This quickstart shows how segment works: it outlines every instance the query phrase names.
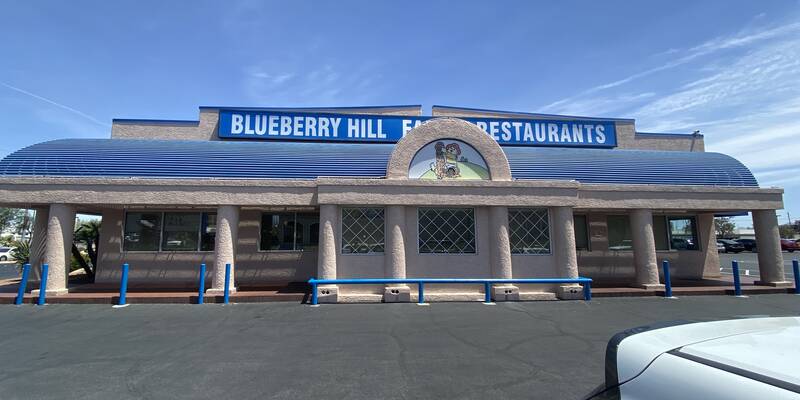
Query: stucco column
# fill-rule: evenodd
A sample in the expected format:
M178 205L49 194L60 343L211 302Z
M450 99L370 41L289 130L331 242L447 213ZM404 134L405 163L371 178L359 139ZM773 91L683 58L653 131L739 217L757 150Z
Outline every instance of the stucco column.
M338 223L338 205L324 204L320 206L320 224L318 256L318 279L337 279L337 253L336 238ZM318 302L334 302L338 301L338 287L335 285L322 285L318 287Z
M65 204L51 204L48 212L43 263L47 263L49 268L48 272L46 294L51 295L59 295L67 293L68 276L71 262L71 248L73 239L75 220L75 210L73 206ZM38 288L31 293L39 293ZM39 265L34 267L38 269Z
M212 278L212 287L206 291L210 294L220 294L224 293L225 283L225 272L226 264L231 264L231 269L229 287L230 292L236 292L235 277L235 268L236 248L238 232L239 216L239 206L223 205L218 207L217 212L215 244L214 268Z
M47 228L49 221L49 208L35 208L35 213L30 244L29 258L29 262L31 266L31 276L35 279L40 279L40 265L44 262L45 256L45 247L47 232Z
M579 275L577 261L577 255L575 239L573 207L552 207L552 220L551 220L553 235L551 242L554 247L554 254L557 265L558 277L563 278L577 278ZM582 299L582 285L572 284L558 286L557 295L560 299Z
M652 211L648 209L636 209L631 211L629 215L633 246L635 271L636 273L636 285L648 289L656 289L664 287L660 283L653 227Z
M384 277L394 279L401 279L406 278L405 239L405 206L391 205L385 207L385 230L386 236L385 240L384 261ZM384 292L384 302L397 302L410 301L410 289L407 285L396 284L392 285L387 285Z
M756 238L758 255L758 265L760 273L760 280L755 284L775 286L788 286L792 284L785 279L783 260L780 243L780 235L777 217L775 210L757 210L752 212L753 224Z
M690 277L695 279L716 278L720 278L720 263L719 254L716 248L716 231L713 213L701 213L697 215L697 220L700 249L704 254L704 264L693 268Z
M491 272L493 278L504 279L509 279L513 278L512 262L510 248L508 208L503 206L491 206L489 209L489 221L490 229L489 233ZM496 301L513 300L519 300L519 288L510 284L493 285L493 297Z

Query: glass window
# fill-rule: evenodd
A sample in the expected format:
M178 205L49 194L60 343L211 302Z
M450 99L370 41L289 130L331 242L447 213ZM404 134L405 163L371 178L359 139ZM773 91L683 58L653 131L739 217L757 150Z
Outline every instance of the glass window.
M202 213L201 230L201 251L213 251L215 246L216 226L216 213Z
M420 253L436 253L467 254L476 253L474 209L468 208L418 208L418 244Z
M584 215L574 215L574 221L575 241L577 250L589 250L589 243L588 232L587 217Z
M294 213L262 213L261 227L260 250L294 250Z
M161 231L161 212L131 212L126 214L124 232L123 251L158 251Z
M547 208L539 209L515 209L509 210L509 235L511 251L512 254L550 254L549 219Z
M163 229L161 251L198 251L198 246L201 217L200 213L166 212L164 215Z
M297 213L295 226L296 238L295 250L309 250L314 249L318 246L319 230L319 215L315 213Z
M342 208L342 254L355 254L384 253L385 230L384 225L384 208Z
M670 244L672 249L677 250L699 250L697 235L696 226L694 217L669 217L668 220L669 224Z
M608 242L609 250L625 251L632 250L632 237L628 215L609 215L607 218Z
M319 232L319 215L316 213L301 213L288 212L284 213L262 213L261 227L260 250L264 251L275 250L300 250L316 248L318 246Z
M669 236L667 228L666 217L662 215L653 216L653 230L656 250L668 250L670 249L668 237Z

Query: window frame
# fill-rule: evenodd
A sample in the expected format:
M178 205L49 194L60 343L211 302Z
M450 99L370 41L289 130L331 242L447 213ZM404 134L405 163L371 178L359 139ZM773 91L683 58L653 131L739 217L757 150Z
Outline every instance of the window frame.
M700 243L701 239L697 224L697 219L695 215L665 215L666 221L668 239L669 251L679 252L688 251L703 251L702 246L701 248ZM672 231L670 223L673 220L690 220L692 228L692 235L696 242L695 245L697 249L679 249L673 248L672 243Z
M422 256L475 256L479 255L478 227L476 207L440 207L423 206L419 207L416 207L416 224L417 230L416 243L417 255ZM444 210L449 209L455 209L472 210L473 228L474 252L470 253L452 253L430 252L421 252L420 245L420 209L440 209Z
M526 207L518 208L508 208L509 215L512 212L520 212L540 210L544 210L547 215L547 224L548 246L548 253L514 253L510 238L511 238L511 233L510 220L509 223L508 231L509 237L509 249L512 256L553 256L553 246L552 239L553 235L552 226L552 216L548 207Z
M632 236L633 238L633 233L631 230L631 245L630 249L611 249L610 236L610 230L608 222L608 217L625 217L628 222L627 226L630 231L630 214L625 214L615 213L613 214L606 214L606 237L607 251L614 252L633 252L634 250L633 241Z
M348 205L340 207L339 226L339 254L346 256L364 256L385 255L386 251L387 232L386 219L386 207L354 206ZM383 227L383 251L379 252L353 253L344 253L344 238L343 234L344 228L344 209L378 209L383 211L383 219L382 223Z
M579 214L573 214L573 233L576 233L575 227L577 226L576 221L576 217L582 217L584 221L584 225L586 244L586 248L577 248L577 234L576 237L576 252L584 251L587 252L591 252L592 250L591 241L591 237L589 229L589 217L588 219L589 214L577 213Z
M317 218L316 224L319 225L319 210L314 210L312 211L262 211L259 216L258 243L257 253L288 253L307 252L304 245L302 249L297 249L297 214L315 214ZM292 240L292 249L262 249L263 217L266 213L271 215L278 214L292 214L292 221L294 234ZM318 251L319 245L319 234L317 237L318 241L314 251ZM308 225L310 230L310 226L314 224L313 223ZM309 232L309 237L311 237L310 231Z
M181 253L185 254L190 253L213 253L216 249L208 250L202 250L202 246L203 214L217 214L216 210L212 211L166 210L153 210L131 209L126 209L123 213L121 228L120 253ZM201 221L197 232L198 236L197 246L197 250L164 250L162 244L164 232L164 217L167 212L172 213L193 213L200 214ZM160 215L158 250L125 250L125 235L127 223L127 217L128 213L156 213Z

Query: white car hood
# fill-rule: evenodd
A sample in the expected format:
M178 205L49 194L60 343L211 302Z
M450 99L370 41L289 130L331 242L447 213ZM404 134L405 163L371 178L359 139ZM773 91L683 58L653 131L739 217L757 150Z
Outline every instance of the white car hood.
M650 330L639 333L631 330L631 335L623 337L616 347L616 363L617 381L621 383L633 378L642 371L660 354L680 348L682 352L755 372L788 382L800 384L800 372L794 366L800 354L800 317L781 317L777 318L753 318L688 324Z

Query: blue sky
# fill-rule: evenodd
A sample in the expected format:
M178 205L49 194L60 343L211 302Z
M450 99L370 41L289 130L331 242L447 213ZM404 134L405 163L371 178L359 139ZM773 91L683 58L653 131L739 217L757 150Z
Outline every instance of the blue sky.
M707 149L734 155L754 171L762 186L784 186L786 207L794 219L800 217L800 65L800 3L796 1L632 1L486 2L412 1L396 2L136 1L124 2L42 1L30 2L0 0L0 93L1 155L40 141L69 137L109 137L111 118L196 119L199 105L294 106L344 106L386 104L437 104L520 111L634 118L640 131L689 133L698 128L705 136Z

